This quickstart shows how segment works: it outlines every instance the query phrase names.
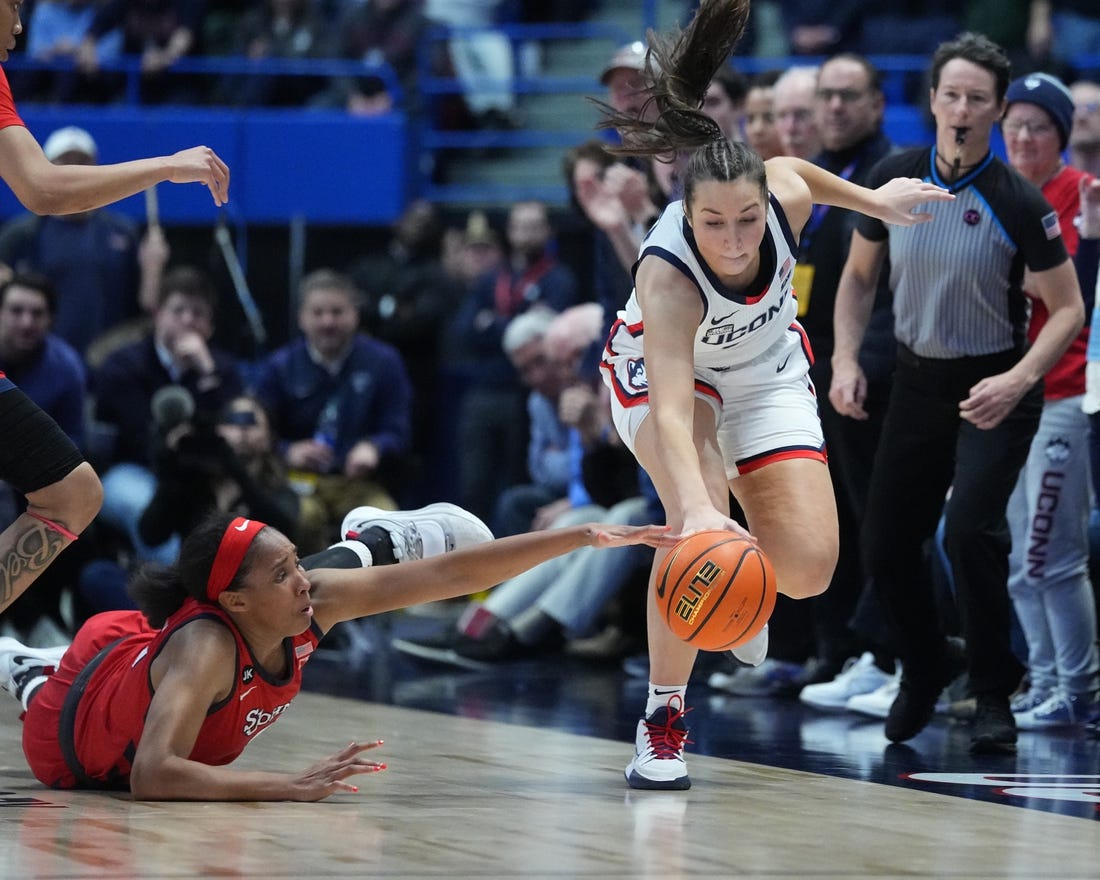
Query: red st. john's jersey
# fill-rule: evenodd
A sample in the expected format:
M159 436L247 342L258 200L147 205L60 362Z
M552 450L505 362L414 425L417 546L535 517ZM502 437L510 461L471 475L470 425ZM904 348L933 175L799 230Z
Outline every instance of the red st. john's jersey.
M109 612L92 617L81 629L56 673L40 688L26 715L24 749L35 775L47 785L64 788L93 785L125 788L153 694L150 678L151 665L170 636L181 627L201 618L220 621L232 631L237 645L236 686L229 696L209 709L189 758L208 765L225 765L237 758L250 741L283 713L301 688L301 668L315 649L320 636L313 627L284 642L289 673L283 680L274 679L255 661L246 642L222 608L190 599L158 629L151 628L142 613L134 611ZM99 655L98 663L84 681L77 680L83 669ZM86 778L72 772L74 756Z

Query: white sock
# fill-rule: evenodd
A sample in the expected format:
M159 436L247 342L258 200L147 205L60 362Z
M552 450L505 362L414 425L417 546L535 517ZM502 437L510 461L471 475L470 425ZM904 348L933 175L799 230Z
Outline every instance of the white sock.
M355 553L359 558L364 568L373 566L373 557L368 547L363 542L356 540L344 540L331 545L326 549L331 549L339 547L348 549Z
M671 699L677 695L680 699L680 706L686 706L686 693L687 683L678 686L666 685L655 685L650 681L648 688L648 697L645 712L646 718L658 709L666 707Z
M28 709L31 698L40 686L46 683L49 677L48 675L40 675L24 683L21 688L19 698L25 712Z

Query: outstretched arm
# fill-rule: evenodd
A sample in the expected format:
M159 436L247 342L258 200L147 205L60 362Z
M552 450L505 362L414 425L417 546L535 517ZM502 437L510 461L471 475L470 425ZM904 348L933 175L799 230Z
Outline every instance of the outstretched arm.
M942 187L913 178L895 178L873 190L853 183L806 161L792 157L776 157L766 162L769 186L789 215L805 214L796 228L800 229L811 209L803 203L806 191L791 179L798 178L807 190L812 204L822 204L851 209L895 225L910 226L933 219L929 213L913 212L918 205L933 201L951 201L955 197ZM797 219L791 218L792 227Z
M12 124L0 130L0 175L25 207L37 214L46 215L75 213L95 209L135 194L161 182L187 183L198 182L208 187L216 205L224 205L228 200L229 168L209 147L195 147L172 155L97 166L71 165L55 165L47 159L38 143L25 127Z
M395 566L379 566L361 569L314 569L309 572L315 623L326 633L335 623L427 602L468 595L494 586L547 560L586 546L605 548L642 544L653 546L670 546L676 542L665 527L591 524L531 532L500 539L439 556Z

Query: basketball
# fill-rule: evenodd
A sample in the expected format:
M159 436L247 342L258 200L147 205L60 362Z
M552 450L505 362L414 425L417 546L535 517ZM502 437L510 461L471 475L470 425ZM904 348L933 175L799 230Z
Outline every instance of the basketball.
M667 625L677 637L701 650L724 651L744 644L760 633L773 611L776 600L776 577L770 561L757 545L731 531L713 530L694 534L676 544L663 562L657 578L656 599Z

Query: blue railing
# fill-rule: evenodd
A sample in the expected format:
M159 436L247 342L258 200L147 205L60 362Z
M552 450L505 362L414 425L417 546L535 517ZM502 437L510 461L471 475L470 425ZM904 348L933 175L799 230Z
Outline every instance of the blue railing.
M404 96L400 82L392 67L384 62L371 62L340 59L286 59L272 58L252 59L241 56L186 56L177 60L166 72L168 76L179 74L197 74L210 77L223 76L301 76L331 78L376 76L385 86L397 106L401 104ZM124 74L125 79L124 98L127 104L141 104L141 85L142 73L140 56L126 55L104 60L98 65L101 71ZM5 71L20 71L73 72L76 68L71 59L41 60L15 54L3 63Z
M448 130L440 127L430 113L433 99L462 93L472 86L506 86L517 96L564 94L601 96L597 70L575 75L516 76L505 84L488 80L472 83L438 75L430 66L432 43L486 30L434 28L421 48L419 86L428 109L415 119L398 112L368 119L335 111L287 109L142 106L140 102L141 60L128 56L104 64L102 69L125 75L125 103L101 108L19 105L35 135L43 139L52 127L73 122L127 151L103 150L103 159L113 161L145 154L145 150L171 151L189 145L196 139L223 138L212 145L236 158L237 208L248 222L284 222L290 216L316 222L385 223L393 219L410 196L421 195L442 202L501 204L521 198L541 198L560 205L567 198L564 183L542 183L534 179L512 184L433 183L424 160L446 151L566 149L592 136L590 128L566 121L556 128L506 130ZM378 77L401 106L401 84L390 66L335 59L297 60L198 57L180 59L167 73L216 77L249 76ZM887 95L886 128L897 143L926 143L931 137L924 106L905 103L906 80L924 74L929 59L923 55L883 55L870 58L883 75ZM492 30L508 39L518 63L525 42L606 41L608 50L637 36L607 23L505 25ZM199 216L201 200L181 192L170 195L165 221L188 222ZM734 62L743 73L822 61L815 58L744 58ZM14 54L5 64L5 70L72 71L71 61L42 62ZM1079 69L1100 69L1100 54L1073 59ZM0 217L17 209L7 192L0 194ZM656 0L644 3L643 23L656 19Z

